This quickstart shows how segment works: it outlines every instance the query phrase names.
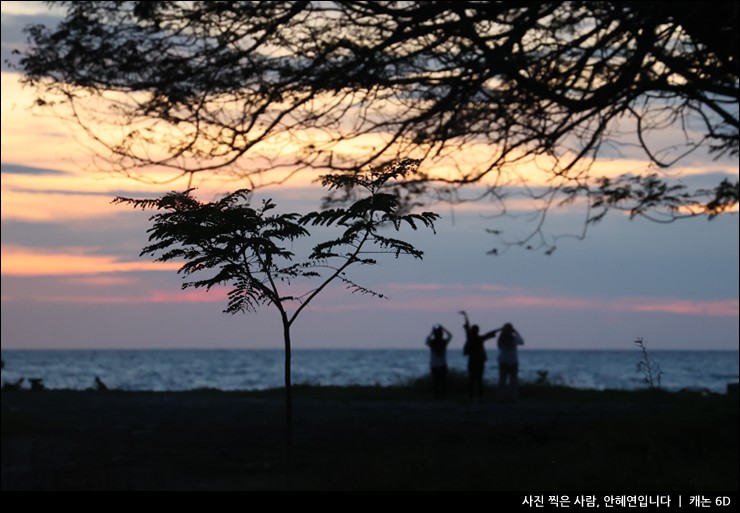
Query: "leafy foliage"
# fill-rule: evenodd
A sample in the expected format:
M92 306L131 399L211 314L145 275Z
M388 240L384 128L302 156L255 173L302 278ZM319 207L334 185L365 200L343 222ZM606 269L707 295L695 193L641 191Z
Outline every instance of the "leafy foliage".
M214 202L202 202L193 197L193 190L173 192L156 199L115 198L114 203L128 204L137 209L160 211L149 218L153 225L148 231L150 244L142 249L141 255L156 256L156 261L184 261L178 272L186 279L182 287L210 288L216 285L230 285L227 313L253 311L260 304L272 304L284 313L286 303L296 301L300 306L288 320L290 325L302 308L327 284L335 278L346 282L352 290L379 295L349 280L344 273L353 264L373 265L378 254L407 255L421 259L424 253L408 242L381 234L381 229L389 225L398 232L405 224L416 230L420 225L433 230L438 215L430 212L402 214L397 196L381 192L389 181L396 180L413 171L418 163L411 159L349 175L326 175L322 183L331 189L357 188L363 192L363 196L348 206L307 213L274 213L276 206L271 200L263 200L259 209L251 206L251 191L244 189L233 192ZM289 243L310 236L309 226L337 227L342 231L337 237L315 244L311 252L300 261L288 247ZM297 297L282 294L280 284L290 285L296 279L317 279L322 283L307 294Z
M163 210L151 217L152 227L148 231L151 244L142 249L141 255L158 255L156 261L185 261L178 272L187 277L209 271L218 271L211 275L184 282L183 287L204 287L208 289L218 284L234 284L229 294L229 304L226 311L230 313L253 310L258 304L279 302L283 299L270 286L270 279L288 279L310 275L304 268L290 264L294 255L282 244L310 234L300 223L300 216L294 213L284 214L272 214L275 204L266 199L258 209L252 208L249 203L250 191L242 189L232 193L215 202L202 203L192 196L192 189L182 193L172 192L158 199L138 199L116 198L114 203L130 203L134 208Z
M668 218L703 214L711 218L738 205L737 180L674 195L675 181L655 188L653 178L628 175L606 182L592 172L592 165L601 155L613 156L624 148L653 165L640 176L674 165L696 150L706 149L718 157L737 158L739 137L738 6L730 2L406 2L330 2L290 1L178 2L58 2L68 13L58 28L29 27L30 46L19 62L27 82L39 88L39 105L51 108L68 105L71 119L85 127L116 170L136 177L136 169L152 164L175 171L173 177L220 171L251 181L280 166L292 173L315 168L352 172L371 164L380 166L409 156L421 160L420 170L394 185L394 192L413 206L423 194L451 201L468 200L459 186L482 183L486 189L477 199L489 198L505 208L512 196L506 192L527 183L518 166L526 162L543 171L545 190L524 188L539 210L532 239L542 238L546 210L562 202L586 198L599 212L619 207L644 216L656 211ZM527 247L552 246L551 242L522 241Z
M404 223L416 230L420 224L433 230L437 215L429 212L403 214L398 195L383 192L389 181L399 179L416 169L418 161L406 159L371 171L365 174L358 173L327 175L323 177L322 184L330 190L339 189L360 189L371 194L355 201L345 208L334 208L308 214L301 221L306 224L325 226L343 226L345 230L339 238L319 244L314 249L311 258L321 259L336 256L335 250L343 246L355 247L359 244L371 243L377 246L381 251L391 253L397 257L403 253L421 259L422 253L411 245L401 240L381 235L378 228L385 225L391 225L398 232ZM374 263L373 259L361 259L361 263Z
M685 185L668 182L653 172L645 176L633 175L624 175L617 180L601 179L596 189L592 193L592 214L588 221L592 223L600 221L610 209L628 210L630 217L642 216L657 222L672 222L680 218L704 215L711 219L723 213L732 211L740 199L740 183L723 179L718 186L710 190L703 189L691 192ZM660 209L665 210L661 215Z

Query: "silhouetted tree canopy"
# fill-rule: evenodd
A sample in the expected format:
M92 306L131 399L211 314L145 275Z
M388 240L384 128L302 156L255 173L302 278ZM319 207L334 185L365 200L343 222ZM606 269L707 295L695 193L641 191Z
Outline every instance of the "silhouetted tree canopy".
M343 282L350 291L385 297L379 293L354 282L346 275L350 267L375 265L377 257L387 254L395 256L407 255L421 260L423 252L407 241L389 236L387 227L398 233L404 227L416 230L420 227L432 229L439 215L431 212L404 213L399 196L385 192L387 184L402 180L418 166L418 161L407 159L360 171L321 177L324 187L341 190L349 187L359 191L359 199L344 207L323 209L303 214L292 212L276 214L276 203L264 199L258 208L251 205L251 191L244 189L233 192L216 201L203 203L192 195L192 190L171 193L158 198L140 199L118 197L112 201L139 209L158 211L150 217L149 244L140 252L162 262L175 261L183 264L178 271L184 278L183 287L210 288L220 285L228 287L228 305L224 311L232 314L256 310L259 305L272 305L280 314L285 355L284 375L286 394L286 412L287 440L290 445L292 420L291 376L292 327L301 313L333 281ZM295 250L293 243L312 234L318 228L333 235L302 254Z
M735 2L491 2L487 1L393 2L362 1L348 2L106 2L52 2L67 7L67 16L57 28L29 27L30 47L19 62L28 83L40 88L39 105L72 107L71 116L104 146L115 170L132 174L150 165L173 169L176 176L219 171L258 183L267 170L282 178L307 169L353 170L406 157L422 160L418 173L407 181L414 194L433 192L450 201L463 199L459 185L484 183L487 197L505 206L512 186L536 199L544 212L551 204L588 197L588 220L598 220L612 207L671 220L688 215L715 215L738 205L738 180L701 190L691 190L656 173L701 148L719 158L738 157L738 8ZM603 178L591 168L599 156L618 156L621 151L650 162L652 166L621 177ZM539 184L531 188L519 168L526 163L543 174Z

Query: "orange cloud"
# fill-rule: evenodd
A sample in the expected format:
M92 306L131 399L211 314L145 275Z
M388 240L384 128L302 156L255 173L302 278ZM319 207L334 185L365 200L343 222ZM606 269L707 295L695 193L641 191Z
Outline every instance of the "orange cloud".
M64 275L91 275L105 273L140 271L151 271L174 270L179 268L181 264L173 263L159 263L143 261L121 261L113 256L89 255L85 254L83 249L75 248L60 248L53 250L36 250L20 246L8 245L2 247L2 254L1 273L6 276L41 276Z

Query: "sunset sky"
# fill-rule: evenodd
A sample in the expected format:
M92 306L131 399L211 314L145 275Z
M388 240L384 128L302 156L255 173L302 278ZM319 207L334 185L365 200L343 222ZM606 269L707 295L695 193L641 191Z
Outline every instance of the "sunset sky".
M514 247L500 256L486 255L496 242L484 229L495 226L484 204L453 207L443 204L432 207L441 215L436 235L419 232L405 235L425 252L424 260L383 258L378 266L349 273L358 282L390 297L389 301L349 293L340 283L329 288L296 322L294 338L295 348L369 348L380 347L421 348L432 324L440 322L454 333L453 345L463 346L462 309L486 331L510 321L520 330L529 348L632 349L634 338L642 336L653 349L738 349L738 298L739 232L737 212L714 220L692 219L665 225L612 213L601 223L590 228L585 240L563 239L552 257ZM98 173L84 135L50 115L33 109L34 91L22 88L4 60L26 39L20 28L34 21L49 21L51 15L41 2L2 2L2 348L281 348L281 335L278 314L268 306L256 313L232 316L222 313L226 305L224 290L182 292L175 265L156 264L137 255L146 242L147 214L109 203L117 195L147 196L185 187L185 182L155 187L118 176ZM670 172L693 186L716 184L721 176L738 177L738 161L695 155ZM321 192L303 180L261 191L256 198L269 197L293 211L316 209ZM549 231L556 234L581 233L584 213L565 208L551 212ZM607 174L618 174L644 164L629 156L600 164ZM224 192L235 185L209 183L210 190ZM507 221L506 228L522 230L522 219Z

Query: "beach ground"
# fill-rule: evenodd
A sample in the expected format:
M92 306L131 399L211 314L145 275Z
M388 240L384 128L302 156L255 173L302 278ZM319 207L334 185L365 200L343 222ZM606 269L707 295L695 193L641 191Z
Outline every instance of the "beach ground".
M558 387L523 386L518 403L498 403L492 398L471 402L461 393L437 402L418 388L343 387L301 387L294 391L294 429L290 455L286 452L284 403L281 390L258 392L222 392L210 390L160 393L150 392L15 391L2 393L2 490L406 490L631 491L738 490L738 396L690 392L674 393L659 391L582 391Z

